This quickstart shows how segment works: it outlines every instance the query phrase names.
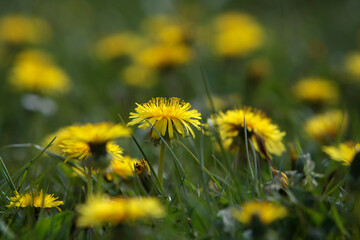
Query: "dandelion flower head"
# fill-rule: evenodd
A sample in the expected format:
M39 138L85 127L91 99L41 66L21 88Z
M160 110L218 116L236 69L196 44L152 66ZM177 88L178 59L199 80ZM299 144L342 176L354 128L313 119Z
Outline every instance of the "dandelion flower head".
M119 33L116 33L105 37L99 40L96 45L96 52L99 58L105 60L109 60L125 56L129 56L139 50L143 43L139 36L133 33L129 32L123 32Z
M1 18L0 21L0 42L5 42L18 45L19 44L28 44L26 43L36 44L46 42L49 38L51 34L51 30L49 25L45 21L41 19L19 15L9 15Z
M161 218L165 216L165 212L163 207L158 199L150 197L146 198L131 198L127 199L123 198L111 198L104 196L95 196L92 198L88 199L86 203L82 205L78 206L79 217L76 224L80 227L84 227L99 226L108 223L115 225L126 222L131 222L142 219L153 218Z
M52 145L47 149L56 154L62 154L62 152L60 146L59 146L63 140L67 140L71 138L71 134L69 130L69 127L64 127L53 133L46 136L42 142L44 147L45 146L46 146L55 138Z
M61 148L62 152L68 155L68 159L71 158L75 158L81 160L86 159L93 155L100 156L109 153L113 158L118 159L122 159L122 150L119 146L112 142L112 140L122 137L130 137L130 130L126 127L120 124L116 124L105 122L102 123L92 124L89 123L84 125L74 126L69 126L67 129L69 138L62 140L59 146Z
M9 76L9 80L12 85L17 89L23 91L43 94L46 95L60 94L68 92L70 88L70 81L68 76L61 68L54 64L51 58L47 53L37 50L28 50L23 52L16 58L14 66L11 71Z
M184 44L177 44L157 43L149 44L137 53L134 57L135 62L146 67L158 69L164 69L173 67L187 63L191 57L191 51L189 47Z
M234 218L244 224L249 224L253 221L254 217L257 217L263 225L267 225L275 221L275 220L283 218L287 216L287 211L285 207L276 204L271 202L265 201L251 201L243 204L241 209L237 209L233 211Z
M356 154L359 150L360 149L360 145L359 143L349 142L345 142L347 143L342 143L337 146L325 146L321 149L328 155L329 155L332 160L338 161L345 165L350 165L352 162Z
M230 12L222 15L215 19L215 42L214 44L215 50L219 55L227 57L235 57L237 56L242 57L248 55L259 48L263 45L264 37L264 32L262 26L251 16L247 14L243 13L234 12Z
M339 110L332 110L330 111L316 115L305 122L305 130L309 136L319 141L333 140L340 134L344 132L347 126L347 114L345 114Z
M174 139L174 133L178 133L183 137L190 134L195 139L195 135L191 127L193 126L200 131L200 124L201 114L195 109L190 110L191 105L175 97L169 98L169 99L157 97L158 98L152 98L149 102L142 104L137 104L137 108L135 108L135 113L131 112L129 118L133 120L127 124L131 126L139 124L139 128L145 129L153 125L160 134L166 138L170 139ZM160 138L156 132L151 128L151 138L158 139Z
M178 19L169 16L163 15L157 15L150 18L145 21L143 25L146 33L153 39L158 42L169 44L175 44L186 43L189 37L189 35L184 25L179 23Z
M125 179L134 176L136 172L135 167L136 164L140 163L138 159L134 158L129 157L131 156L125 155L121 160L117 159L113 159L110 164L110 170L118 176L123 178Z
M16 192L14 197L10 197L10 204L6 206L9 207L20 207L24 208L25 207L46 208L51 208L55 207L60 211L59 205L63 205L63 201L59 201L57 196L55 198L53 194L44 194L42 189L40 192L37 191L24 194L20 195Z
M252 139L255 149L266 156L266 154L260 145L262 141L268 153L280 156L284 152L285 148L282 142L285 132L280 131L277 125L273 124L270 118L267 117L262 111L250 108L251 107L238 108L240 109L229 110L225 112L221 112L211 119L218 125L220 135L224 143L224 146L231 149L233 148L237 149L240 147L238 143L244 140L245 136L244 135L245 121L248 138Z
M301 80L294 85L293 90L294 93L297 98L303 101L314 103L329 104L334 103L338 100L339 96L339 91L336 85L332 82L326 79L318 77L308 77Z

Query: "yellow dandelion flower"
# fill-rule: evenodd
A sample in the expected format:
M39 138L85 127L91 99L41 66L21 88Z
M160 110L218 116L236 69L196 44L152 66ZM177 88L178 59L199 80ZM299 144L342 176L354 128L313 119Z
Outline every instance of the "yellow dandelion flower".
M123 32L121 33L116 33L103 38L96 43L96 52L99 58L105 60L109 60L114 59L119 57L128 56L134 53L142 46L143 42L140 37L132 33L128 32Z
M332 82L326 79L319 77L308 77L301 80L295 84L292 90L297 98L303 101L315 103L328 104L334 103L338 100L339 96L339 91L336 85Z
M226 13L218 17L215 21L214 28L215 26L214 43L215 50L220 56L231 57L239 56L242 57L248 55L262 46L264 41L264 32L261 26L253 17L249 15L244 13L230 12L231 13Z
M14 44L38 43L42 43L48 40L51 34L50 26L43 20L36 18L19 15L8 15L0 19L0 41L9 43Z
M116 124L108 122L104 122L100 123L93 124L89 123L84 125L74 126L68 127L68 131L71 131L72 139L90 143L95 144L99 144L122 137L129 137L131 132L129 128L121 124Z
M79 217L77 220L77 225L80 227L86 227L97 226L102 225L106 223L110 223L114 225L125 222L129 222L141 219L152 218L161 218L165 216L165 212L163 207L158 199L149 197L147 198L131 198L127 199L123 198L109 198L105 196L96 196L92 198L89 198L85 204L78 206Z
M356 154L359 151L360 147L360 143L347 142L346 143L342 143L337 146L325 146L321 149L328 155L329 155L332 160L338 161L345 165L350 165L352 162Z
M130 86L136 87L147 88L151 88L155 86L158 82L157 72L153 70L155 69L149 68L138 64L134 64L125 68L122 74L125 83Z
M231 149L233 148L237 149L240 147L238 143L243 142L245 137L244 134L245 121L246 121L247 135L253 141L255 149L269 159L268 153L280 156L284 152L285 148L282 142L285 132L281 132L278 127L272 123L271 119L267 117L264 113L259 110L254 109L254 110L248 107L226 111L225 113L221 112L216 116L211 119L218 125L220 135L224 143L224 146Z
M347 114L342 113L340 110L332 110L325 113L316 115L305 122L305 130L309 136L319 141L334 140L338 134L340 134L344 132L347 126Z
M126 155L121 160L117 159L113 159L111 163L110 164L110 170L117 175L125 179L129 177L134 176L135 172L136 172L135 169L136 164L140 163L138 159L132 158L131 157Z
M68 77L64 71L53 63L51 57L44 52L36 50L29 50L19 54L19 55L16 59L15 64L10 73L9 78L10 83L17 89L22 91L33 92L48 95L60 93L67 93L70 87L70 81Z
M234 209L233 214L234 218L244 224L250 224L253 220L253 219L257 217L263 225L267 225L271 223L276 220L283 218L287 216L287 211L285 207L276 204L271 202L265 201L251 201L243 204L241 209Z
M351 75L355 79L360 80L360 52L354 52L346 56L345 61L345 69L349 75Z
M81 160L86 160L93 156L97 159L98 158L106 156L109 154L112 159L122 160L122 150L119 146L112 142L112 140L122 137L126 137L130 136L130 130L126 127L120 124L116 124L104 122L104 123L91 124L89 123L84 125L76 126L70 126L66 128L67 133L66 138L62 139L62 140L58 146L61 148L62 152L68 156L67 159L73 158ZM108 164L108 162L104 162L104 164Z
M62 141L67 140L71 138L71 134L67 127L65 127L60 129L54 133L50 134L44 138L43 142L42 142L44 146L47 146L56 136L56 138L53 143L48 149L49 150L54 153L59 155L62 154L61 148L58 146L60 145Z
M156 41L168 44L175 44L184 43L189 39L189 34L186 30L185 26L181 24L175 18L168 16L162 15L158 15L146 20L144 24L144 28L146 32L152 38Z
M168 68L187 63L191 57L191 52L190 48L183 44L172 44L154 43L156 44L149 45L138 52L134 57L137 63L146 67L163 69Z
M82 160L90 158L93 154L104 155L108 154L110 155L112 159L122 160L123 156L122 157L123 149L121 148L112 142L105 142L103 146L102 144L97 145L93 145L90 143L74 140L63 140L60 145L59 145L63 152L65 154L68 156L67 160L72 158ZM100 148L104 146L104 150Z
M62 210L58 206L63 205L63 201L59 201L57 196L55 198L53 194L44 194L42 189L40 192L37 191L24 194L20 195L16 192L14 197L12 197L11 196L9 205L6 206L9 207L20 207L24 208L25 207L46 208L51 208L55 207L60 211Z
M174 132L178 132L182 137L191 134L194 139L195 135L191 127L191 125L200 130L200 123L201 115L196 109L190 110L191 105L175 97L169 98L169 99L157 97L142 105L138 104L134 114L132 111L129 118L133 120L127 124L131 126L139 124L139 128L145 129L153 125L158 132L163 136L170 139L174 138ZM160 138L152 128L151 133L151 137L156 139Z

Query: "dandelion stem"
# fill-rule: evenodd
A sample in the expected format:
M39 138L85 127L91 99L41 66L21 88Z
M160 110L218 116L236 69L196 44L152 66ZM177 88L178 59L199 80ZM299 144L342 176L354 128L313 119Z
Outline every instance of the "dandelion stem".
M91 167L88 166L86 169L87 169L86 175L87 179L87 190L88 198L92 197L93 193L92 177L92 174Z
M161 188L163 188L163 177L164 161L164 155L165 149L165 145L162 141L161 145L159 158L158 163L158 178L160 185Z

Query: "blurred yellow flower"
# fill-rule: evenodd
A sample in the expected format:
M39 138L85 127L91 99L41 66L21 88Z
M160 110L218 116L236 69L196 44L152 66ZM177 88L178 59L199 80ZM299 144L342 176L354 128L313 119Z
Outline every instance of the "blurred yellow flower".
M265 201L251 201L243 204L241 209L234 209L233 214L234 218L244 224L250 224L253 220L253 219L257 217L263 225L267 225L271 223L276 220L286 217L288 213L285 207L276 204L271 202Z
M89 198L85 204L78 206L79 216L77 220L77 224L79 227L83 227L100 226L106 223L110 223L116 225L125 222L130 222L135 221L140 219L153 218L161 218L165 216L165 212L163 207L158 199L149 197L145 198L131 198L127 199L123 198L109 198L105 196L96 196L92 198Z
M230 12L222 15L215 19L214 27L215 27L214 41L215 49L216 53L222 56L229 57L233 57L237 56L242 57L248 55L262 46L264 41L264 32L261 25L251 16L247 14L243 13L234 12Z
M150 68L137 64L133 64L125 68L122 75L123 75L124 80L127 85L135 87L147 88L151 88L155 86L158 82L158 79L156 71L154 69Z
M138 159L132 158L130 156L126 155L121 160L117 159L113 159L110 164L110 170L114 173L120 177L125 178L125 179L129 177L134 176L135 172L136 172L135 167L136 164L140 163Z
M186 43L189 38L189 34L186 30L185 26L179 22L176 18L164 15L158 15L152 17L148 19L144 22L144 28L146 33L152 38L156 41L167 44L179 44Z
M273 124L270 118L267 117L262 111L250 108L251 107L245 107L239 109L229 110L224 113L222 111L217 115L212 117L212 121L217 124L220 135L224 143L224 146L230 149L240 149L239 143L243 142L245 138L244 133L245 122L246 120L247 135L252 141L256 150L265 156L271 158L268 153L280 156L285 151L285 147L282 142L285 132L280 131L277 125Z
M74 126L70 126L65 130L69 132L67 132L64 139L60 142L59 146L64 154L65 154L69 157L66 159L75 158L81 160L89 158L91 156L99 157L102 156L106 156L108 152L112 158L118 159L122 159L122 149L111 141L117 138L130 136L130 130L126 127L120 124L116 124L105 122L102 123L92 124L89 123L84 125Z
M332 160L338 161L345 165L350 165L352 162L354 158L356 153L358 152L360 148L360 144L359 143L349 142L345 142L347 143L342 143L337 146L326 146L322 147L322 150L328 155L329 155Z
M49 25L44 21L38 18L30 17L19 15L9 15L1 18L0 21L0 42L5 42L13 44L39 43L42 43L48 40L51 34L51 30Z
M174 44L154 43L156 44L149 45L138 52L134 57L137 63L146 67L163 69L172 67L186 63L190 60L191 56L191 52L190 48L183 44Z
M124 56L128 56L134 53L139 50L143 43L140 37L132 33L128 32L123 32L121 33L116 33L103 38L98 41L96 45L96 52L99 58L105 60L109 60Z
M58 206L63 205L63 201L59 201L57 197L56 196L55 198L53 194L44 194L42 189L40 192L36 191L35 192L31 192L21 195L20 195L16 192L14 197L12 197L11 196L9 205L6 206L9 207L27 207L46 208L51 208L56 207L60 212L61 210Z
M58 154L62 154L61 148L59 147L60 143L64 140L70 139L71 138L71 134L69 131L68 127L65 127L60 129L54 133L50 134L44 138L43 142L42 143L43 146L47 146L56 136L56 138L53 143L48 149L49 150L54 153L60 155Z
M304 78L297 82L293 87L293 91L296 97L301 100L314 103L329 104L334 103L338 100L339 96L339 91L336 85L332 82L326 79L319 77L307 77L309 78Z
M35 50L29 50L19 54L19 55L16 59L15 64L10 73L9 78L10 83L17 89L19 90L38 93L48 95L68 92L70 86L70 82L68 77L64 71L52 62L51 57L47 54L41 51Z
M108 153L112 159L117 159L121 160L123 158L122 154L124 150L114 143L109 141L102 144L94 144L86 142L75 140L63 140L60 145L59 145L64 154L68 156L66 160L71 159L77 159L82 160L87 159L93 155L98 157L101 156L106 156Z
M340 110L332 110L325 113L316 115L305 122L305 130L309 136L319 141L333 140L340 134L344 132L347 126L347 114L342 113Z
M178 98L174 97L168 99L157 97L158 98L153 98L148 102L141 105L136 103L137 104L136 113L131 112L129 118L133 120L127 124L131 126L139 124L139 128L145 129L153 125L160 134L166 138L172 139L174 136L174 130L183 137L184 137L190 133L194 139L195 135L191 127L191 125L200 130L200 123L201 115L196 109L190 110L191 106L190 103L187 103ZM160 138L156 132L151 129L151 137L156 139Z
M360 80L360 52L354 52L346 56L345 61L345 70L355 79Z

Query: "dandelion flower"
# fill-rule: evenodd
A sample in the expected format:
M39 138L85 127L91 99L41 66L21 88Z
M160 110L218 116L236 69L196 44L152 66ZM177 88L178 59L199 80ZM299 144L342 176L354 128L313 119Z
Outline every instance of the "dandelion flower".
M276 204L271 202L265 201L251 201L243 204L241 209L234 209L233 214L234 218L244 224L250 224L254 218L258 218L263 225L267 225L279 219L283 218L287 216L287 211L285 207Z
M158 42L169 44L175 44L184 43L188 41L189 35L184 25L179 23L175 18L168 16L162 15L158 15L146 20L144 24L144 28L146 32L153 39Z
M138 64L134 64L125 68L122 75L125 83L129 86L144 88L151 88L155 86L158 82L157 74L155 70Z
M281 132L278 127L272 123L271 119L267 117L264 113L258 110L247 107L226 111L225 113L221 112L216 116L211 119L218 125L220 135L224 143L224 146L231 149L239 149L239 143L243 142L245 137L244 132L245 123L246 121L247 134L248 138L252 139L255 149L269 159L268 153L280 156L284 152L285 148L282 142L285 132Z
M107 36L99 40L96 46L96 52L99 57L104 60L109 60L125 56L129 56L137 51L142 46L143 42L138 36L132 33L128 32L124 32L120 33L116 33L112 35Z
M345 69L349 75L350 75L355 79L360 80L360 52L354 52L345 57Z
M293 90L296 97L301 100L312 103L329 104L334 103L338 100L339 96L339 91L336 85L332 82L323 78L317 77L308 77L301 80L294 85Z
M106 223L110 223L116 225L125 222L131 222L142 219L153 218L161 218L165 216L165 212L163 207L158 199L149 197L147 198L131 198L127 199L123 198L109 198L105 196L97 196L88 199L88 200L85 204L78 206L79 217L77 220L77 224L79 227L83 227L100 226Z
M345 165L350 165L352 162L356 154L359 151L360 147L360 143L347 142L346 143L342 143L337 146L325 146L321 149L328 155L329 155L332 160L338 161Z
M191 127L191 125L200 130L200 123L201 115L196 109L190 110L191 105L175 97L169 98L169 99L157 97L158 98L153 98L148 102L141 105L137 103L136 113L131 112L129 118L133 120L127 124L130 126L137 125L144 130L152 125L153 125L158 132L164 137L170 139L174 139L174 132L179 134L183 137L190 134L195 139L195 135ZM151 137L155 139L160 139L156 132L151 129Z
M110 170L118 176L123 178L125 179L134 176L135 172L136 174L135 165L140 163L140 161L139 160L126 155L121 160L117 159L113 159L110 164Z
M343 114L340 110L334 110L321 114L316 115L306 121L305 126L305 130L309 136L319 141L334 140L338 134L340 134L344 132L347 126L347 114Z
M134 56L135 62L146 67L158 69L164 69L169 68L187 63L191 57L191 52L190 48L183 44L172 44L156 43L147 46L141 50Z
M91 155L96 157L106 156L108 152L113 158L118 159L122 159L122 149L117 145L112 142L112 140L122 137L126 137L130 136L130 130L124 126L120 124L116 124L104 122L104 123L91 124L89 123L84 125L76 126L69 126L67 129L69 137L61 142L59 146L61 148L62 152L68 155L68 159L73 158L81 160L89 158Z
M264 32L261 26L253 17L249 15L244 13L230 12L231 13L226 13L218 17L215 21L215 25L214 44L215 50L220 56L229 57L237 57L235 56L243 57L248 55L262 46L264 41Z
M46 95L50 95L68 92L70 87L70 81L68 77L64 71L56 65L53 62L50 56L44 52L36 50L28 50L21 53L16 59L15 64L10 73L9 78L10 83L17 89L23 91L42 94Z
M44 138L44 139L42 142L44 146L47 146L54 138L56 139L52 142L54 143L47 149L54 153L59 155L63 153L62 152L60 146L59 146L63 140L67 140L71 138L71 134L69 130L69 127L65 127L60 129L54 133L50 134Z
M58 206L63 205L63 201L59 201L57 196L55 198L53 194L44 194L42 189L40 192L37 191L24 194L20 195L16 192L14 197L10 197L10 204L6 206L9 207L20 207L24 208L25 207L46 208L51 208L55 207L60 211L62 210Z
M0 19L0 42L5 42L18 45L19 44L34 43L36 44L46 42L49 38L51 34L50 26L43 20L36 18L19 15L8 15Z

